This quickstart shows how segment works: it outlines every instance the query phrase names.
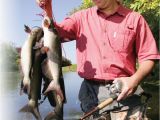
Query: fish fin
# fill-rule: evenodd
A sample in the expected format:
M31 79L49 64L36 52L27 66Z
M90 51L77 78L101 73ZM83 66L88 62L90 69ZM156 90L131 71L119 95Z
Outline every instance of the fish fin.
M30 26L24 25L24 31L27 33L31 33L31 29L28 27Z
M52 91L51 91L47 93L47 95L50 105L54 107L56 106L56 101L54 97L55 97L54 94L56 94Z
M43 94L46 95L48 95L46 94L52 90L54 89L47 88L44 92Z
M64 99L63 93L61 89L59 88L61 87L56 87L52 86L54 87L47 86L49 87L45 90L44 95L48 95L46 94L51 91L55 91L57 95L59 95L61 99L62 102Z
M21 82L20 93L20 95L23 95L23 93L28 94L28 90L26 89L28 89L27 85L24 85L23 83L23 79Z
M29 94L30 92L30 85L24 85L22 89L22 90L25 94Z
M33 114L35 118L39 119L37 120L42 120L41 117L40 113L39 112L38 107L34 107L30 106L28 104L26 105L19 110L19 112L29 112Z
M43 54L48 52L49 50L49 48L44 46L44 47L41 48L41 53Z
M28 104L26 105L19 110L19 112L27 112L31 111L31 108Z
M24 91L23 93L23 89L20 89L20 93L18 94L23 95Z
M71 61L68 59L62 56L62 67L64 67L72 65Z
M35 46L33 46L34 51L35 50L39 49L43 47L43 44L38 42L36 42Z
M55 97L55 91L49 91L46 95L45 93L45 97L47 97L51 106L54 107L56 106L56 101L54 97ZM44 84L42 85L44 85L42 90L42 94L44 94L44 93L47 88L49 84L49 80L50 82L49 78L48 78L44 76L43 78L44 80ZM46 60L45 61L46 63Z
M59 95L61 99L61 101L64 101L64 97L61 89L60 89L56 91L57 95Z
M49 120L54 119L59 120L63 120L63 115L59 114L61 115L59 115L54 111L51 112L50 111L44 119L45 120Z

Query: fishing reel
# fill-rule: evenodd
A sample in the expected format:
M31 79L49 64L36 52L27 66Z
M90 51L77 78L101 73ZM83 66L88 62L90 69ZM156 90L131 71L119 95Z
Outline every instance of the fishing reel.
M110 90L110 94L111 94L109 98L108 98L102 102L96 107L94 108L90 111L80 118L80 120L85 120L85 118L87 118L89 116L93 113L97 111L102 109L113 102L118 96L118 95L121 91L122 87L122 82L121 81L117 81L117 82L112 84L109 88Z
M117 95L121 92L122 88L122 82L121 81L117 81L117 82L112 84L109 89L110 90L110 94L116 94Z

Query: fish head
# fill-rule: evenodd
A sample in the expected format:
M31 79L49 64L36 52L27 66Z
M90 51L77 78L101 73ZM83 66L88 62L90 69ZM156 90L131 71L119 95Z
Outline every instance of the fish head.
M42 25L43 29L49 29L51 26L51 19L48 17L44 17L43 22L42 20Z

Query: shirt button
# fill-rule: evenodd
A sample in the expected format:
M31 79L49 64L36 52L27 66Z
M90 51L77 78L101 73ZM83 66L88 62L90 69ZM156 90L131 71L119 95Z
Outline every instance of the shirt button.
M103 45L105 46L106 44L104 41Z
M105 55L104 57L103 55L103 59L106 59Z

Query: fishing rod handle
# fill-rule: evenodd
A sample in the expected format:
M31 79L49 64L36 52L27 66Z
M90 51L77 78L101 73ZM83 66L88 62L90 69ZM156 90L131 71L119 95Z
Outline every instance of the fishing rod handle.
M101 103L97 106L100 110L101 109L105 107L114 101L117 97L117 95L116 94L112 94L110 97L110 98L107 99Z
M85 118L86 118L92 114L93 113L97 111L98 110L100 109L97 107L95 107L95 108L91 110L91 111L87 113L82 117L81 116L80 120L85 120Z

